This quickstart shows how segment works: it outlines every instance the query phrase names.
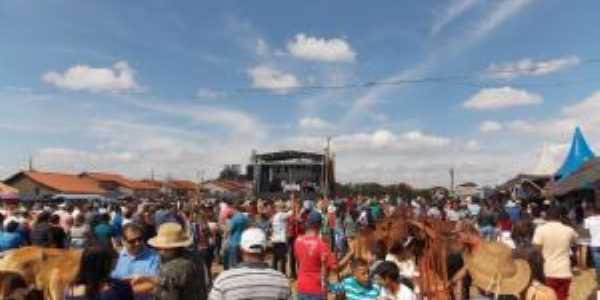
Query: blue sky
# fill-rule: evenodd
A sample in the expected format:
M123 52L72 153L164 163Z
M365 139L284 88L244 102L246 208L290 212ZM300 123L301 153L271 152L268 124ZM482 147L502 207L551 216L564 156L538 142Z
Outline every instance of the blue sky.
M533 167L545 141L559 164L575 125L580 125L592 145L600 146L600 71L600 42L597 38L597 14L600 4L592 1L573 3L555 0L361 1L37 1L0 0L0 96L3 112L0 122L0 174L6 176L24 167L31 155L38 169L77 172L90 169L121 172L134 177L147 177L152 170L160 177L197 178L201 173L211 177L226 163L247 163L252 150L265 151L294 148L320 152L327 135L332 135L340 181L408 182L418 186L447 183L448 168L455 167L459 181L471 180L492 185ZM380 84L359 88L349 88L355 84L429 78L423 83ZM326 85L346 88L316 88Z

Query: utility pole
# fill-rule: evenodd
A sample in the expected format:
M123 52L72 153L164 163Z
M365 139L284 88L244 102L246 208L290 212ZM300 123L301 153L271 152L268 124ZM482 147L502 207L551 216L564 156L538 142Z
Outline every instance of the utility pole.
M454 167L451 167L449 171L450 175L450 190L451 194L454 194L454 188L455 172Z
M28 169L29 171L33 171L33 156L30 156L29 159L28 165Z

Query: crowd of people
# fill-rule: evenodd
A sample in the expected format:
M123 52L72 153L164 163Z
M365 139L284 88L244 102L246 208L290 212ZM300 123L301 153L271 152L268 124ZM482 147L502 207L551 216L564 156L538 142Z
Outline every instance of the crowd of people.
M568 206L547 201L533 202L502 199L448 198L402 200L386 197L302 198L292 195L283 199L211 199L138 201L133 199L111 204L44 204L22 205L16 196L5 196L1 213L0 252L31 245L48 248L79 249L83 250L79 278L67 292L67 299L212 299L293 299L306 300L330 298L396 300L433 299L423 285L419 262L423 247L422 236L412 233L393 241L378 240L366 244L359 237L382 221L396 222L395 217L409 215L416 220L438 220L451 225L447 255L443 260L448 283L438 288L448 291L449 299L568 299L573 270L577 265L572 258L589 248L594 267L600 270L600 207L584 201ZM4 294L21 293L27 286L17 285Z

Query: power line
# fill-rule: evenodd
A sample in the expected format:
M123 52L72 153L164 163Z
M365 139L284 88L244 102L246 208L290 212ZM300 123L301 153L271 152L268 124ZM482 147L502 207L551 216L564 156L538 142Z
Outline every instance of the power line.
M379 86L392 85L390 86L417 84L439 84L463 86L482 87L491 85L485 82L492 80L496 82L508 82L511 78L521 76L532 76L535 71L548 70L549 66L541 64L534 64L533 66L501 69L487 72L478 71L463 75L428 77L407 78L388 80L359 82L339 85L307 85L285 88L274 88L250 87L233 89L228 91L224 90L218 90L215 92L225 96L222 98L230 98L233 96L258 96L262 95L269 96L284 96L308 94L317 91L332 90L330 91L342 90L367 89ZM525 87L539 86L554 87L570 86L592 82L597 83L599 79L590 79L588 80L570 80L547 82L531 82L511 83L510 86ZM577 62L578 66L600 63L600 58L590 58L586 59L581 59ZM504 76L499 77L500 73Z

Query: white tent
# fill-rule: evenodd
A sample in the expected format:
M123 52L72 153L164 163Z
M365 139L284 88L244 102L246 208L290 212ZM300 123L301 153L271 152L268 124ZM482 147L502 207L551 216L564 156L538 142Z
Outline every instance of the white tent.
M544 143L542 150L538 158L536 163L531 171L526 173L529 175L550 176L557 172L558 167L550 148L547 143Z

